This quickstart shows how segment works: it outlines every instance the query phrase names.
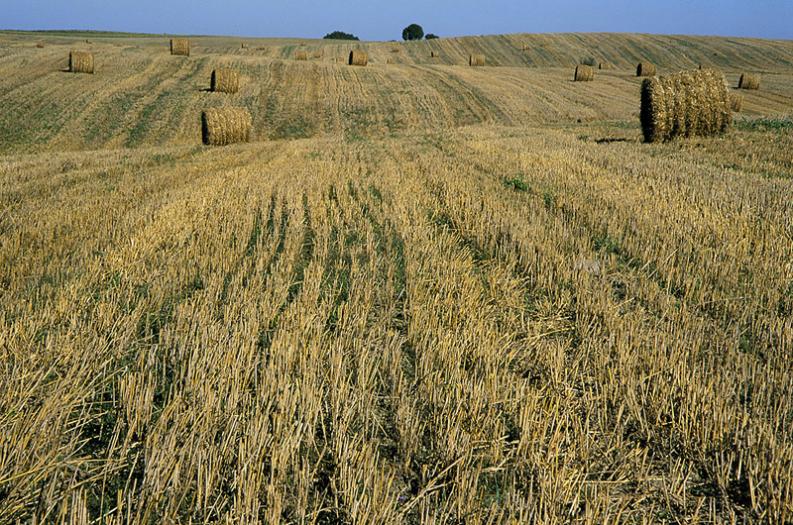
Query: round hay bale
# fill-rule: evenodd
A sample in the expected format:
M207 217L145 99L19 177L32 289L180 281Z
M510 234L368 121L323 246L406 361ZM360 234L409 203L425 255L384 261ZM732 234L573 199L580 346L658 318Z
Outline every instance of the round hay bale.
M760 80L759 76L751 74L745 73L741 75L739 80L738 87L739 89L756 90L760 89Z
M69 71L73 73L81 73L94 74L94 59L93 54L87 52L71 51L69 55Z
M308 59L308 55L306 51L304 50L299 50L294 53L294 59L298 61L307 61Z
M181 38L175 38L170 40L170 51L171 55L178 56L190 56L190 43L189 39Z
M359 50L352 50L349 55L348 65L355 66L366 66L368 63L368 56L366 52Z
M741 112L742 110L744 99L742 95L734 93L730 93L729 98L730 107L733 112Z
M221 146L241 142L249 142L252 131L252 117L247 109L236 107L206 109L202 114L202 140L205 145Z
M641 123L645 141L649 143L669 141L677 137L704 136L719 134L728 130L732 121L732 114L724 76L719 72L709 69L682 72L664 77L655 77L643 80L641 94Z
M637 65L637 69L636 76L639 77L654 77L657 73L657 69L655 65L651 63L647 62L641 62Z
M574 81L578 82L585 81L594 81L594 69L590 66L581 64L576 67L574 75Z
M312 56L313 56L314 59L319 59L323 58L324 54L322 50L316 50L318 51L314 51Z
M45 45L43 43L39 42L40 43L36 43L35 47L40 49L45 47Z
M474 67L480 67L485 66L486 62L486 57L482 54L473 54L469 56L469 66Z
M218 68L220 69L213 70L211 76L211 82L210 91L215 92L233 94L239 92L240 82L240 75L238 71L226 68Z
M437 58L439 57L439 53L436 51L431 51L430 56L432 58Z

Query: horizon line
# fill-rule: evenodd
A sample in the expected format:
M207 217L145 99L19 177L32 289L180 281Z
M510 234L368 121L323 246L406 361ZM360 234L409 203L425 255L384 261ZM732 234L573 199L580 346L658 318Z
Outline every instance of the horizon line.
M130 35L146 37L173 36L183 36L201 38L232 38L282 40L327 40L323 37L309 36L264 36L221 34L159 33L98 29L60 28L56 29L25 29L1 28L0 33L7 33L11 32L22 33L96 33L123 35ZM438 35L438 39L478 38L500 36L531 35L597 34L608 35L637 35L683 37L729 38L752 40L760 40L793 42L793 38L780 38L757 36L742 36L723 34L667 33L639 32L610 31L551 31L547 32L518 32L502 33L468 34L445 36ZM425 41L426 39L407 41L395 39L383 40L371 40L359 39L358 42L372 43L395 42L414 42ZM327 39L339 42L355 42L356 40Z

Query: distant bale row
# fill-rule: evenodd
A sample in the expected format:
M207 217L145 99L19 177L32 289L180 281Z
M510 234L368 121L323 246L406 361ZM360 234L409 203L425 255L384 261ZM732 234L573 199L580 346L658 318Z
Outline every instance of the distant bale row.
M252 117L247 109L236 107L206 109L202 114L202 140L205 145L221 146L239 142L249 142L252 131Z
M474 67L480 67L485 66L486 62L486 57L482 54L473 54L469 56L469 66Z
M178 56L190 56L190 42L188 39L180 38L170 39L170 51L171 55Z
M581 64L576 67L574 75L574 81L578 82L585 81L594 81L594 69L590 66Z
M637 66L636 77L651 77L657 75L657 69L655 65L651 63L647 62L640 62Z
M354 50L349 53L348 65L353 66L366 66L368 63L368 56L366 52L359 50Z
M69 55L69 71L73 73L81 73L94 74L94 59L93 54L87 52L71 51Z
M238 72L234 70L225 68L220 68L212 71L210 88L212 92L218 92L232 94L239 92L240 82L240 76Z
M748 74L744 73L746 74L742 74L739 80L738 87L739 89L756 90L760 89L760 78L756 75Z
M683 72L665 77L654 77L643 81L641 93L641 121L645 142L662 142L671 140L677 137L704 136L713 135L725 132L731 124L732 114L725 79L721 73L708 69Z

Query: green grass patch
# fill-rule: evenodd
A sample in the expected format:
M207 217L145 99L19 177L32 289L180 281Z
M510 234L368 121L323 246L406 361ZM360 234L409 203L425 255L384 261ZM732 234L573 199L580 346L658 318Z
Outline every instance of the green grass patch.
M509 179L505 179L504 183L506 187L510 188L517 191L524 192L529 191L529 185L524 181L522 176L518 175Z
M768 118L747 119L735 121L735 128L742 131L759 132L784 132L793 130L793 116L788 117Z

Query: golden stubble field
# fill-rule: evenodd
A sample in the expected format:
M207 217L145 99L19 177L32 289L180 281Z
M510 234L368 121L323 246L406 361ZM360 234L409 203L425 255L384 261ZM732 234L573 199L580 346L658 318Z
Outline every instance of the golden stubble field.
M683 55L678 37L582 35L496 37L442 41L437 65L416 45L369 44L371 67L355 69L331 62L350 47L308 41L306 63L290 60L300 42L195 39L191 58L169 57L165 38L52 36L0 33L0 443L0 523L785 523L793 520L793 151L791 43L691 38ZM731 84L751 62L763 73L763 89L747 94L734 130L725 136L650 146L639 141L638 88L630 67L636 55L653 51L663 73L699 60L718 54ZM256 142L224 148L200 147L199 111L231 104L247 106L255 117ZM615 67L585 85L570 83L576 56L596 46ZM232 97L203 92L218 64L244 70L243 90ZM98 72L92 76L61 74L69 49L81 42L95 51ZM496 66L471 70L455 63L468 50L487 53Z

